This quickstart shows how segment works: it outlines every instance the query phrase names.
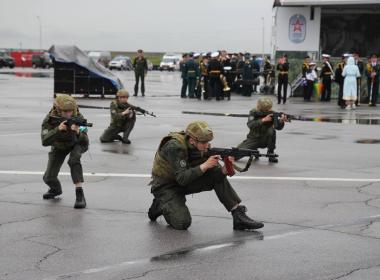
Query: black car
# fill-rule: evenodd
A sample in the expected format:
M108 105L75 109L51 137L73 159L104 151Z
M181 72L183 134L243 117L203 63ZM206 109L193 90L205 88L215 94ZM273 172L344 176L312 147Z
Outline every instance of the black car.
M51 59L49 54L47 53L43 53L45 54L37 54L32 56L32 67L35 68L48 68L53 67L53 64L52 59Z
M1 55L0 53L0 68L6 67L13 68L15 67L15 62L13 58L6 54L2 53Z

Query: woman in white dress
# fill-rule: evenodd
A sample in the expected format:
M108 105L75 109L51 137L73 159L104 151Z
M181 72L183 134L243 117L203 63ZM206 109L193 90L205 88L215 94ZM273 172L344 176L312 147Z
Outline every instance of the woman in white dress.
M342 75L344 77L343 98L346 102L346 109L350 110L351 109L355 109L355 102L357 99L357 78L361 76L360 73L359 69L357 65L355 65L355 61L353 57L349 57L346 65L343 70Z

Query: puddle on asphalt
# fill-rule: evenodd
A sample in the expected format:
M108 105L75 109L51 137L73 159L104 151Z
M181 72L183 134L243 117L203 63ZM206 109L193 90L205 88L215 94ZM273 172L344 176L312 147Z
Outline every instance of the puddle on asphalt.
M323 118L305 118L305 121L322 122L338 123L349 124L354 124L373 125L379 125L380 123L380 119L375 119L365 118L355 119L335 118L321 117Z
M355 142L355 143L364 144L380 144L380 139L360 139L356 141Z
M301 116L302 120L297 120L299 121L316 122L325 122L334 123L351 124L372 125L380 125L380 119L364 118L355 118L351 117L347 118L341 117L305 117ZM243 117L247 118L249 114L240 114L224 113L206 112L186 111L181 112L184 114L205 115L215 116L230 117Z
M0 75L13 75L17 77L35 78L48 78L53 77L53 73L47 72L1 72Z

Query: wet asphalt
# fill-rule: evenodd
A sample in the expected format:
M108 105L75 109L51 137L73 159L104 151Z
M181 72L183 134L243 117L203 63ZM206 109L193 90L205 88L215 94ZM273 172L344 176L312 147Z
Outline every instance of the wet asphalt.
M190 121L198 119L208 121L215 133L214 147L234 147L243 140L248 131L245 117L229 117L222 114L247 114L257 101L258 95L247 98L233 94L231 101L202 101L179 98L180 81L179 73L149 72L146 82L146 97L131 97L130 102L155 113L158 117L139 116L131 137L132 145L123 145L119 143L101 144L98 138L109 122L108 109L81 108L81 112L95 126L89 130L90 150L82 157L85 179L84 189L88 205L86 210L73 210L75 196L67 163L63 167L60 177L63 187L63 194L58 200L42 201L42 193L47 189L41 178L47 163L48 148L42 146L40 140L40 126L53 101L53 85L52 70L1 69L0 77L0 279L110 279L114 280L131 279L307 279L380 279L380 150L379 109L362 106L355 111L339 110L334 101L328 104L318 102L306 103L297 98L291 98L287 104L276 106L276 110L305 117L305 121L292 121L278 135L277 152L280 156L278 164L269 164L265 158L255 161L249 171L231 178L231 182L247 207L249 216L265 222L265 228L255 232L237 232L232 230L232 220L212 191L187 197L187 203L193 216L192 226L186 231L176 231L167 226L162 216L156 224L149 221L146 213L152 199L148 185L150 172L155 151L161 138L171 131L183 130ZM111 99L78 98L78 104L86 106L108 107ZM131 72L116 72L128 90L132 91L134 78ZM182 114L183 110L194 114Z

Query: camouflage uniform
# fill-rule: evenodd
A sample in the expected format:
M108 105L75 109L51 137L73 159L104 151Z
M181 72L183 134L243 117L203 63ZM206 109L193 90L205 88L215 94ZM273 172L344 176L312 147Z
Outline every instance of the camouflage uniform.
M220 167L210 169L204 173L200 170L200 165L194 165L189 159L189 154L194 147L188 143L188 139L184 132L170 134L162 140L157 151L152 172L151 191L159 205L163 215L168 224L177 229L187 229L191 224L191 216L186 204L186 195L207 191L214 190L220 201L228 211L241 202L238 196L226 178Z
M59 171L67 155L69 155L68 165L69 165L73 184L84 182L82 166L80 160L82 154L88 150L89 142L88 137L86 132L80 132L79 135L70 130L66 131L59 131L58 127L59 123L52 124L50 116L60 116L56 104L43 120L41 134L42 146L51 146L51 150L49 153L47 168L43 177L44 182L50 187L50 190L57 194L61 194L62 192L61 184L58 178ZM73 117L78 117L84 119L76 107L73 114ZM56 98L65 99L72 97L66 96Z
M261 118L256 117L257 113L264 113L269 111L272 107L272 101L267 98L260 98L258 102L258 106L250 111L248 120L247 125L250 130L248 135L246 139L242 143L238 145L238 148L252 149L254 150L260 148L268 148L268 153L273 153L276 147L276 131L273 126L273 121L269 122L263 123ZM279 130L283 129L285 123L282 123L278 129Z
M100 141L103 143L113 142L115 140L121 140L125 142L129 142L129 136L131 132L134 127L136 120L136 116L133 112L133 116L131 117L128 115L122 115L122 113L132 105L125 103L121 103L116 100L111 102L110 108L111 118L111 122L109 126L103 133L100 138ZM118 135L123 131L123 137Z
M145 93L145 76L148 70L148 66L147 61L145 58L146 57L135 57L133 61L133 65L135 74L135 81L134 92L134 96L137 96L138 92L139 84L140 79L141 81L141 92L143 97Z

